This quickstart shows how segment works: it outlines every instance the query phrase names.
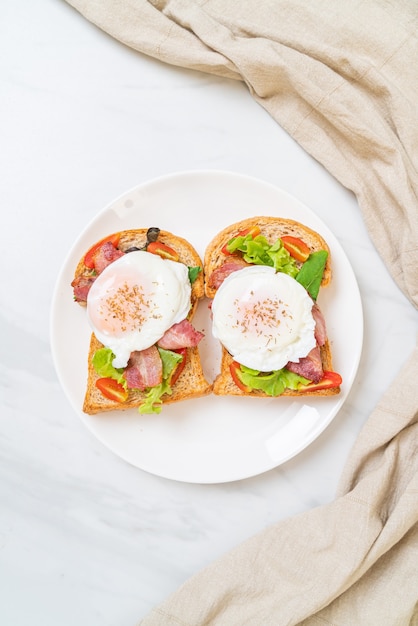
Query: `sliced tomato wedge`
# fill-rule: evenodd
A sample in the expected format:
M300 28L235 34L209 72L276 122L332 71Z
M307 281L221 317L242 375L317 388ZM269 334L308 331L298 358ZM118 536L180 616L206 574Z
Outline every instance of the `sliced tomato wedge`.
M110 242L114 245L115 249L118 246L120 239L121 234L119 232L108 236L102 239L95 244L89 249L84 258L84 265L90 269L94 269L94 259L95 255L100 247L105 243Z
M298 388L299 391L314 391L338 387L342 384L342 379L341 375L336 372L330 371L325 371L323 376L321 380L317 383L310 383L306 385L300 385Z
M230 253L227 247L228 244L226 244L221 248L221 252L226 255L230 256L237 253Z
M254 225L237 233L234 238L240 236L244 237L250 234L253 238L259 235L260 235L261 231L258 225ZM228 251L227 246L230 240L222 247L221 251L226 255L230 255L234 253L232 253Z
M183 358L179 361L174 369L171 374L170 379L170 386L172 387L176 384L186 365L187 357L187 348L176 349L175 352L181 354Z
M150 242L147 246L147 251L151 253L156 254L165 259L168 259L174 261L179 261L179 255L174 249L167 245L158 241Z
M128 397L128 391L124 389L123 385L119 383L115 380L111 378L100 378L95 382L96 386L101 392L104 396L113 401L122 403L126 401Z
M255 226L250 227L239 232L237 236L246 236L250 234L253 238L261 233L261 231L258 225L253 225Z
M232 361L229 367L231 375L235 384L243 391L247 393L251 393L251 388L245 385L241 380L239 376L240 364L236 361Z
M300 239L292 236L284 236L280 238L284 247L289 253L292 257L301 262L304 262L309 258L310 250L306 243Z

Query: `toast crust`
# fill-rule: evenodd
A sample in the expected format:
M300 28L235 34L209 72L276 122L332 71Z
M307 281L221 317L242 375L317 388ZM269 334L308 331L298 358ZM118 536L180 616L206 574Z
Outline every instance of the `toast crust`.
M83 408L84 412L91 415L116 410L125 410L137 408L141 405L146 396L146 391L129 390L129 396L126 402L119 403L106 398L97 388L95 384L100 377L96 372L92 363L92 357L97 350L104 346L92 332L90 340L87 363L87 380ZM206 380L202 367L198 347L188 348L185 368L172 388L172 393L162 395L163 405L207 395L212 392L213 384ZM177 236L168 231L160 230L158 241L171 247L178 253L180 262L190 267L201 267L202 271L198 275L191 287L191 306L188 316L189 322L193 318L198 302L204 295L203 262L194 247L185 239ZM140 248L145 246L148 228L124 230L120 232L119 249L125 251L134 246ZM74 277L91 274L91 270L85 266L83 255L76 267Z
M226 227L217 234L208 245L205 251L204 258L205 293L208 298L213 299L217 290L209 284L209 279L214 270L230 259L230 255L223 254L222 249L228 241L242 231L257 225L260 229L263 236L272 244L279 238L286 235L290 235L302 239L308 246L311 252L322 250L329 252L320 288L325 288L330 284L332 277L330 249L326 241L321 235L310 228L294 220L277 217L265 216L256 216L237 222ZM220 371L213 383L213 394L218 395L225 395L273 398L260 390L253 390L249 393L242 390L235 383L229 370L234 357L222 345L222 351ZM299 391L287 389L277 398L293 396L294 397L323 397L337 395L340 391L340 386L312 391ZM333 372L331 343L328 338L324 345L320 347L323 371Z

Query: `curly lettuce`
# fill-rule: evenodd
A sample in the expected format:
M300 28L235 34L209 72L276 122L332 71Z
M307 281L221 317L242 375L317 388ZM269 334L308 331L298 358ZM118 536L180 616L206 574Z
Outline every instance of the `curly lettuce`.
M295 261L284 247L279 238L272 246L263 235L258 235L254 237L250 234L242 236L238 236L230 240L226 246L228 251L232 254L237 251L241 252L244 260L249 263L259 265L273 266L276 271L284 272L294 278L297 276L299 270Z
M267 373L262 372L247 367L241 364L238 371L238 375L243 384L251 389L260 390L272 397L276 397L282 394L286 388L297 390L300 384L308 384L310 381L303 377L290 371L285 368Z

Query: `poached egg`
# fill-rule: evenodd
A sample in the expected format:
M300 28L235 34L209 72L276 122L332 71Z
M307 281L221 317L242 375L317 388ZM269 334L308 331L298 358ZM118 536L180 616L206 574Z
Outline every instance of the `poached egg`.
M290 361L297 362L315 347L315 322L311 312L313 303L305 288L293 278L268 266L254 265L234 272L225 279L216 293L212 303L212 314L213 318L212 333L224 346L236 361L250 368L264 372L281 369Z
M163 259L159 256L145 251L136 251L128 253L111 263L98 276L90 289L87 299L87 317L97 339L105 346L111 349L115 356L112 365L118 369L127 365L131 352L148 348L157 342L172 325L185 319L190 309L191 301L191 288L187 266L181 263Z

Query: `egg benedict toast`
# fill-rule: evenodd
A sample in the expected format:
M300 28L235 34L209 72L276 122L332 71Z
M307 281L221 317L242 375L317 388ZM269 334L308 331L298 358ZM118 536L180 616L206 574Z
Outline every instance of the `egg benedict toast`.
M194 247L186 240L159 228L127 230L111 234L93 245L79 261L71 284L75 301L86 308L87 319L92 330L88 359L87 384L83 407L84 413L93 414L106 411L136 408L142 413L160 413L162 405L212 393L212 385L206 380L201 366L198 345L204 334L194 328L192 321L198 302L204 295L203 264Z
M319 290L329 285L331 278L331 260L329 247L323 237L308 227L293 220L268 216L259 216L240 221L225 228L215 236L206 249L204 259L205 295L211 299L212 333L222 346L220 371L213 384L213 392L218 395L265 397L292 396L325 396L339 394L342 380L340 375L333 370L331 349L324 317L317 302Z

